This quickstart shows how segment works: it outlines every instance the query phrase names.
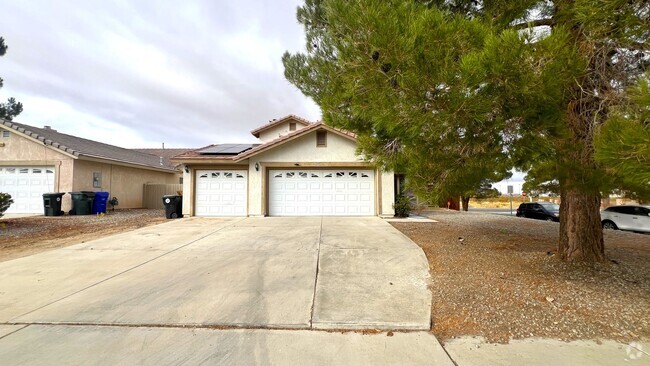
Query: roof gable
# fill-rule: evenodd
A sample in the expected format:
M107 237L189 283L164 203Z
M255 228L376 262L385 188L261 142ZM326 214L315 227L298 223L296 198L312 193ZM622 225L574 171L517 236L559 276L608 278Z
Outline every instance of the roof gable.
M86 157L103 159L125 163L144 166L151 168L172 171L176 170L174 168L161 162L161 157L157 156L137 150L128 149L74 136L61 133L53 129L45 128L40 128L4 120L2 126L24 135L42 142L43 144L62 151L75 157Z
M291 114L278 119L273 120L266 124L251 131L251 134L259 139L260 133L271 128L279 125L285 122L292 121L308 126L312 124L311 122L305 119L292 114Z
M356 134L346 131L328 126L322 122L318 122L309 125L308 127L303 128L272 141L258 146L239 155L234 158L235 161L240 161L289 142L314 131L323 129L356 142Z

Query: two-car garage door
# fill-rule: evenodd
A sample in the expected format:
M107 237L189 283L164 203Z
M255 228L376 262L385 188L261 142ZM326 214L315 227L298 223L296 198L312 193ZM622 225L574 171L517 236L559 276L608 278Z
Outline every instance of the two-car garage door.
M374 174L373 170L360 170L339 169L335 170L270 170L269 175L269 212L271 216L370 216L375 214Z
M0 167L0 192L6 193L10 194L14 202L5 213L38 213L43 214L43 200L42 193L54 192L54 187L55 171L53 167L13 166L11 167Z

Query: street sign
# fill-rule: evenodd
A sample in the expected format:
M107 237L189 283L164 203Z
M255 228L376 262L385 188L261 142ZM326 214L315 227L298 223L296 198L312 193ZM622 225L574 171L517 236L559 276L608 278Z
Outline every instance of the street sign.
M507 190L508 194L512 194L514 192L513 187L512 185L508 185L507 188Z
M527 196L526 192L522 192L522 196L525 197Z

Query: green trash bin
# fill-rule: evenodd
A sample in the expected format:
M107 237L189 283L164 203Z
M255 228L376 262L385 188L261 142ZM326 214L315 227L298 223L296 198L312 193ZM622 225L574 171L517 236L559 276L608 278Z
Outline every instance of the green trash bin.
M43 193L44 211L44 216L61 216L65 213L61 210L62 198L65 193Z
M69 212L70 215L87 215L91 214L94 195L94 191L89 193L93 193L92 196L87 193L89 192L70 192L72 199L72 208Z

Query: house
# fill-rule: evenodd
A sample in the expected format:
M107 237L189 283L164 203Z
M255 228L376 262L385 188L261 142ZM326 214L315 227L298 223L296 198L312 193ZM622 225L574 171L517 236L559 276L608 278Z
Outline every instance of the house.
M181 174L167 158L143 152L127 149L58 132L50 127L39 128L5 120L0 125L0 191L11 194L15 202L6 213L43 213L42 194L47 192L108 191L112 197L118 197L120 208L142 208L143 185L147 183L179 183ZM64 195L62 209L67 212L71 207L71 195Z
M369 216L394 216L394 173L382 171L357 155L356 134L331 127L321 122L312 122L293 115L272 121L250 132L261 141L257 144L228 144L212 145L176 156L171 161L182 164L183 176L183 214L193 216L306 216L310 215Z

